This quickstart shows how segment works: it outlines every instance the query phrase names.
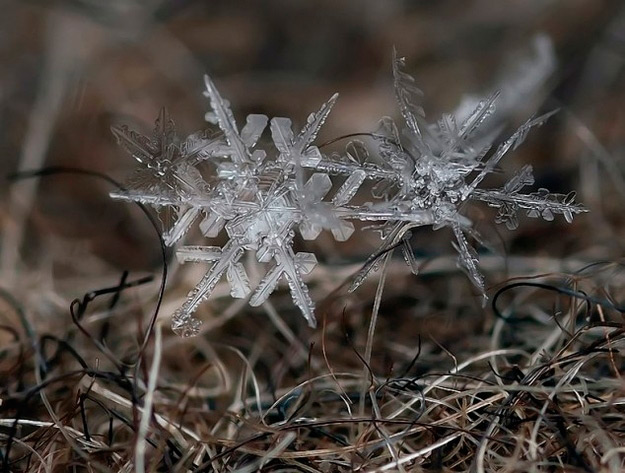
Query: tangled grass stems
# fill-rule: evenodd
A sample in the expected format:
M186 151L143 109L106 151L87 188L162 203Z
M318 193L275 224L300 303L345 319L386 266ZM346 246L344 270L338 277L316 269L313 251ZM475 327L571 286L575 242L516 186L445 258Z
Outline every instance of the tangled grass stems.
M179 344L155 343L163 352L154 354L150 372L137 371L131 376L90 367L88 360L105 347L85 340L94 336L81 331L84 342L72 337L72 344L32 331L41 341L39 352L22 347L25 363L31 363L43 376L21 392L3 393L3 412L23 403L31 405L34 395L44 389L50 405L38 414L51 420L34 420L21 416L3 419L1 425L12 428L13 448L3 451L6 472L23 466L51 472L50 459L77 465L89 463L96 471L128 471L137 465L137 456L145 455L145 471L246 471L292 469L303 471L409 471L444 466L453 471L465 471L474 464L479 471L518 471L529 468L571 468L583 471L615 471L622 466L621 437L625 431L625 417L619 412L625 401L620 372L613 371L620 361L625 335L617 315L619 306L577 290L558 291L582 317L576 317L574 332L523 317L494 319L499 346L511 326L521 332L540 326L547 339L557 330L562 340L544 345L544 340L532 341L525 347L481 350L474 344L469 352L447 347L459 361L442 370L433 369L432 358L445 360L444 350L432 341L420 341L404 369L378 376L380 365L372 355L372 365L366 364L355 344L347 360L335 338L326 333L319 349L312 348L309 357L324 362L296 384L277 386L272 395L266 377L258 369L265 354L203 339L219 362L201 363L186 385L169 354L180 349ZM547 284L510 285L492 305L498 305L516 289L543 290L536 303L549 303ZM221 379L220 390L192 391L212 379ZM366 379L349 358L356 358L367 370ZM238 363L241 367L234 383L226 382ZM76 395L66 396L70 379L79 381L69 389ZM56 341L56 350L48 355L46 346ZM354 406L364 406L364 415L355 415ZM73 359L82 369L67 370ZM364 381L368 384L364 401L361 394ZM29 345L28 338L19 338L21 345ZM133 287L122 287L120 297ZM582 309L574 301L582 296ZM345 320L342 331L350 331ZM124 365L110 360L112 367Z

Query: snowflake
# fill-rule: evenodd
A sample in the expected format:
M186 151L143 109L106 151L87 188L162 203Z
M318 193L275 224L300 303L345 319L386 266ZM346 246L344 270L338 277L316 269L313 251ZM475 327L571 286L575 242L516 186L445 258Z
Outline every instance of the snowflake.
M475 250L466 237L480 238L462 211L467 201L478 201L499 209L495 220L514 230L518 225L518 211L525 210L529 216L552 220L555 214L562 214L568 222L585 208L574 202L574 195L562 196L541 189L532 193L520 192L533 183L531 166L525 166L500 189L484 189L479 186L487 175L493 172L503 157L522 143L531 128L542 124L551 114L529 120L494 150L495 132L479 128L494 112L496 93L481 102L458 124L453 114L446 114L430 125L416 99L421 95L412 77L403 71L404 59L394 58L393 70L396 94L405 126L401 134L391 118L382 119L379 129L372 135L377 153L373 157L359 140L348 144L344 154L323 155L313 143L338 97L334 94L316 113L312 113L299 133L293 133L291 119L274 117L269 124L273 146L262 150L257 145L269 121L265 115L249 115L240 132L228 102L222 98L211 79L205 76L206 92L211 108L205 119L219 127L219 133L197 132L180 142L166 111L162 111L150 138L121 126L112 129L118 141L141 165L124 189L111 194L115 198L139 201L174 214L173 219L165 221L164 241L174 246L198 219L200 232L209 240L225 232L228 241L222 246L180 246L176 253L179 261L209 264L208 270L173 316L173 330L186 337L197 333L201 322L192 315L225 275L234 298L248 298L252 306L262 305L284 278L294 301L311 327L315 325L314 305L303 277L317 265L315 254L292 250L296 230L304 240L313 240L324 230L330 231L336 240L345 241L355 232L352 220L377 223L383 242L353 281L351 291L358 287L398 245L415 275L419 269L408 240L413 227L452 228L460 266L483 294L484 284ZM268 267L263 278L253 288L242 260L244 253L252 251L258 262ZM373 181L370 201L361 205L349 205L366 180ZM339 189L329 198L332 187Z
M370 211L361 213L357 218L373 220L374 211L388 215L379 231L384 242L355 277L349 291L355 290L371 272L379 267L382 256L389 255L392 249L401 246L405 259L415 274L419 271L413 253L408 243L411 229L423 226L451 228L456 239L453 245L459 255L459 265L485 297L483 278L478 268L477 252L467 242L467 234L481 241L471 222L462 212L466 201L479 201L498 209L496 223L505 223L510 230L518 228L518 212L524 209L529 217L541 217L551 222L556 214L562 214L570 223L574 215L587 210L574 202L575 194L562 195L549 193L545 188L526 195L520 191L533 183L532 167L527 164L500 189L484 189L477 187L496 167L507 153L516 149L525 139L530 129L542 125L555 111L528 120L506 140L493 150L497 132L492 131L492 124L487 124L485 131L480 128L495 111L496 93L483 100L458 124L454 115L445 113L436 123L427 123L423 108L417 104L422 93L415 85L414 78L403 71L404 59L394 56L393 69L395 93L405 125L401 135L394 121L385 116L376 132L372 134L381 162L372 161L360 145L351 142L345 155L328 157L314 167L326 169L330 174L350 176L359 171L363 172L366 179L376 181L372 194L381 201L370 206ZM362 148L356 152L349 152L349 148Z
M295 136L288 118L273 118L270 126L276 152L273 159L268 159L265 151L254 147L267 125L267 117L263 115L248 115L246 124L240 132L228 103L221 96L210 78L206 77L206 92L212 111L206 115L207 121L217 124L222 134L210 139L195 134L182 145L176 145L172 123L165 128L163 116L158 119L154 136L150 139L124 128L114 128L115 137L144 165L138 172L148 175L149 179L131 179L127 190L113 193L112 197L139 201L161 207L171 207L179 217L173 226L165 232L165 243L173 246L200 215L204 216L199 226L204 236L214 238L225 230L229 240L223 247L207 246L182 246L176 251L180 262L198 262L211 264L208 271L173 316L173 329L184 336L196 334L201 322L192 316L198 306L207 299L224 274L230 286L232 297L243 298L250 296L250 305L257 306L266 301L282 278L286 280L296 304L311 326L315 325L314 306L303 278L316 266L316 255L292 250L296 227L304 239L315 239L323 229L330 229L338 240L346 240L353 233L354 226L338 215L332 203L322 201L333 185L328 175L318 171L305 180L303 164L309 166L321 160L321 152L312 144L336 100L336 94L315 113L310 115L304 128ZM245 251L254 251L259 263L272 263L264 277L252 291L246 269L240 261ZM198 169L203 163L212 166L213 176L206 181ZM339 190L335 200L344 203L350 198ZM139 155L133 151L138 145L147 150Z
M173 213L175 223L163 234L166 245L173 245L183 236L198 215L198 209L188 204L194 197L207 191L208 187L197 168L197 164L219 152L223 147L220 137L206 132L200 132L190 135L182 144L176 134L174 123L169 117L167 110L163 108L158 116L151 138L129 129L126 125L112 127L112 131L118 142L127 152L139 162L140 166L126 182L123 189L111 193L112 198L135 201L154 206L158 209L165 208Z

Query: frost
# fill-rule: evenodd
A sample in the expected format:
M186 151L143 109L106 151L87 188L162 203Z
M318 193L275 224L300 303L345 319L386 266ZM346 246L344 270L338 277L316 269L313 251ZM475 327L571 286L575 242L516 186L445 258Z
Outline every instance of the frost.
M138 201L173 214L173 219L164 221L164 240L167 245L179 244L176 253L179 261L207 265L207 271L173 316L173 329L184 337L196 334L201 324L193 315L222 279L227 280L233 298L248 298L252 307L262 305L282 282L287 284L294 302L310 325L315 326L314 304L304 279L318 262L313 253L295 252L292 245L297 232L304 240L313 240L327 230L339 241L347 240L354 232L353 220L368 222L379 232L383 241L352 282L352 291L380 266L381 257L398 247L414 275L420 270L410 243L411 230L418 227L451 228L460 266L483 295L484 285L477 254L467 238L482 241L463 211L467 202L483 203L497 209L496 223L504 223L511 231L519 225L518 215L522 210L529 216L550 220L561 214L568 221L585 209L574 201L574 194L556 195L542 189L524 194L525 189L533 184L532 167L525 166L500 188L481 188L481 184L507 154L519 146L533 127L541 126L551 113L529 120L497 147L491 121L498 98L497 92L478 102L461 116L446 114L430 124L420 103L422 94L412 77L404 71L404 59L393 57L393 72L395 91L404 127L399 127L388 116L382 119L369 149L360 140L348 143L343 153L323 154L314 142L338 97L334 95L309 117L299 132L294 132L290 118L268 118L263 115L249 115L240 131L230 106L209 77L204 78L211 111L205 116L219 131L201 131L180 140L165 109L160 113L152 136L145 136L124 126L112 128L119 144L140 163L124 189L111 194L114 198ZM185 235L195 223L208 241L224 234L226 242L223 246L179 245ZM241 256L251 251L265 274L258 283L251 281ZM260 147L268 122L272 145ZM356 195L363 204L351 203Z

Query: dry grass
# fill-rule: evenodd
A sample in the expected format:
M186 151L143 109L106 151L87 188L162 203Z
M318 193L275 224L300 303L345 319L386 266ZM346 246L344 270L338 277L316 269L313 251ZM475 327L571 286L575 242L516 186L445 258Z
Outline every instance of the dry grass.
M196 339L178 339L157 321L146 350L140 352L142 307L151 305L136 293L157 289L155 283L127 281L73 305L74 319L48 332L33 321L7 293L2 326L7 335L0 367L6 387L2 409L3 465L10 471L57 471L71 467L93 471L432 471L620 471L625 460L623 453L625 387L622 376L625 337L618 289L624 281L624 268L616 263L601 263L566 274L558 273L512 280L493 291L492 310L481 310L460 276L444 271L429 271L411 282L419 291L441 292L441 283L456 292L447 300L381 301L379 324L370 340L364 338L373 300L366 289L354 296L336 294L326 302L320 331L310 333L297 322L295 311L270 306L249 315L241 304L216 299L214 312L230 319L221 325L207 323L205 331ZM281 294L275 302L288 304L288 294Z

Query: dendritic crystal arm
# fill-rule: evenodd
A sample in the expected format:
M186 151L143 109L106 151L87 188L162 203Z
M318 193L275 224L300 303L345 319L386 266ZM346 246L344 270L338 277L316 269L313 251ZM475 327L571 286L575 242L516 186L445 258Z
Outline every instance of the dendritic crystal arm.
M480 172L466 189L465 194L467 195L477 188L477 187L489 173L492 173L503 157L510 151L517 149L525 140L529 132L533 127L537 127L542 125L553 115L558 111L554 110L536 118L530 119L518 128L513 135L501 144L493 155L488 160Z
M230 149L229 157L235 165L251 164L264 158L264 153L259 153L260 155L253 156L248 149L255 145L267 123L267 117L264 115L250 115L244 128L240 134L236 122L227 102L222 98L213 82L208 75L205 75L205 81L206 89L205 94L210 100L210 104L213 112L207 114L206 119L210 122L215 121L223 132Z
M328 116L339 95L335 93L321 108L318 112L309 114L307 123L295 138L291 126L291 120L287 118L273 118L270 126L275 147L279 151L278 162L288 171L292 170L295 196L296 200L306 200L304 189L304 175L303 166L314 167L321 159L321 155L317 147L311 145Z
M499 212L496 218L496 223L505 223L509 230L515 230L518 226L518 213L520 209L526 210L529 217L541 217L548 221L553 221L555 213L562 215L568 223L572 223L574 215L589 211L583 206L575 202L575 192L566 195L549 193L547 189L541 188L536 192L528 194L514 193L508 193L502 190L478 190L473 193L472 198L485 202L492 207L498 208Z
M233 115L228 105L221 96L209 76L205 75L205 80L206 90L205 94L210 100L210 104L216 121L220 128L224 133L227 142L232 150L231 159L238 164L249 162L249 156L246 148L239 134L237 126ZM207 121L212 121L212 116L207 116Z
M280 278L284 276L288 283L295 305L299 308L311 327L316 327L316 320L314 314L314 304L311 299L306 285L302 278L302 274L307 274L312 271L317 262L316 257L311 253L298 252L296 255L291 248L284 248L280 247L275 250L275 264L267 273L254 292L250 300L250 305L254 306L258 306L265 302L269 296L274 290Z
M480 291L483 295L486 299L484 288L484 280L479 270L478 265L479 261L476 250L470 246L462 230L458 224L453 224L452 227L457 242L452 244L459 254L458 265L467 275L471 281Z
M172 246L184 236L198 217L201 211L199 208L191 206L192 207L180 205L179 210L179 214L178 218L172 227L163 233L163 241L168 246Z
M182 262L209 262L214 263L202 279L189 294L186 300L173 316L172 327L175 332L185 337L194 335L198 332L201 322L192 315L200 304L209 297L223 275L233 267L235 272L243 270L238 261L245 250L236 240L230 240L222 249L215 247L184 247L178 250L177 257ZM245 297L239 286L231 291L238 296ZM231 284L233 280L229 277Z
M414 78L402 70L405 66L405 59L397 56L397 52L394 49L393 56L393 70L395 94L403 117L408 128L414 136L417 147L420 152L425 153L429 151L423 136L427 129L427 125L424 120L425 116L423 108L415 103L418 97L422 97L423 93L416 85Z
M117 140L118 144L140 163L147 167L155 169L161 169L171 162L171 154L175 132L174 124L165 108L162 108L156 121L152 136L151 138L129 129L126 125L111 127L112 132Z

